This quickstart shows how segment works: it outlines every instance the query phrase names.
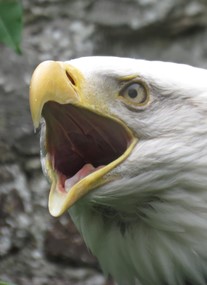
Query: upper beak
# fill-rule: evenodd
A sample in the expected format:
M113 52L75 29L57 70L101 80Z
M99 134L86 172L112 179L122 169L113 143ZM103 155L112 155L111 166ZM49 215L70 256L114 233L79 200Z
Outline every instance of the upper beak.
M72 66L68 64L61 62L49 61L45 61L38 66L34 72L31 80L30 89L30 107L33 123L35 128L39 127L43 107L46 102L50 101L54 101L61 104L73 103L74 104L80 103L81 99L78 95L78 91L77 82L80 84L82 77L79 71Z

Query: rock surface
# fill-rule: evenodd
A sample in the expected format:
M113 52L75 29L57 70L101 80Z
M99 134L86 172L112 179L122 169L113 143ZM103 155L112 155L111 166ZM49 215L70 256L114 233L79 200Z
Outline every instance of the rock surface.
M29 111L28 97L31 74L37 64L44 60L52 59L57 60L67 60L71 58L90 55L111 55L181 62L207 68L207 2L203 0L119 0L73 0L69 1L59 0L23 0L24 14L24 29L22 47L24 53L20 56L1 44L0 63L0 280L8 281L17 285L94 285L100 285L113 284L103 278L95 258L91 256L67 215L57 219L50 217L47 208L48 184L42 175L39 159L39 134L34 134Z

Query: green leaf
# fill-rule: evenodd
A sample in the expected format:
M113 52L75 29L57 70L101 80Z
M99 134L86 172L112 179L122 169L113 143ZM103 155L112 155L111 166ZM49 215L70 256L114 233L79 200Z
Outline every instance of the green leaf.
M0 285L13 285L11 283L7 283L3 281L0 281Z
M17 53L21 53L20 44L21 40L22 24L22 6L19 0L0 0L0 42L2 42L14 49Z

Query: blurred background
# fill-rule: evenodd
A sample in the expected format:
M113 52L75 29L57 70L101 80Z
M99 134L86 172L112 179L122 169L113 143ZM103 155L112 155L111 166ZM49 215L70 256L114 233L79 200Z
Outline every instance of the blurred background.
M91 256L67 215L57 219L51 217L48 212L47 205L48 192L49 186L42 174L39 158L39 134L34 132L30 116L28 101L30 78L35 67L42 61L50 59L59 60L67 60L77 57L93 55L109 55L140 58L151 60L160 60L177 62L207 68L207 0L74 0L23 0L23 32L21 46L23 52L20 56L7 46L0 44L0 279L18 285L110 285L111 281L105 279L102 275L95 258Z

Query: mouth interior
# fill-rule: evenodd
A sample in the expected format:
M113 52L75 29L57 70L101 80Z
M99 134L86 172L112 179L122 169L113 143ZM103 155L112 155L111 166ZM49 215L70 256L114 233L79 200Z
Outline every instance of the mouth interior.
M132 139L130 135L122 125L114 120L97 114L86 109L69 104L64 105L54 102L47 102L44 106L42 114L46 122L46 150L48 153L52 167L58 175L59 181L63 188L65 187L65 181L74 178L76 175L76 181L108 164L120 157L126 150L131 142Z

